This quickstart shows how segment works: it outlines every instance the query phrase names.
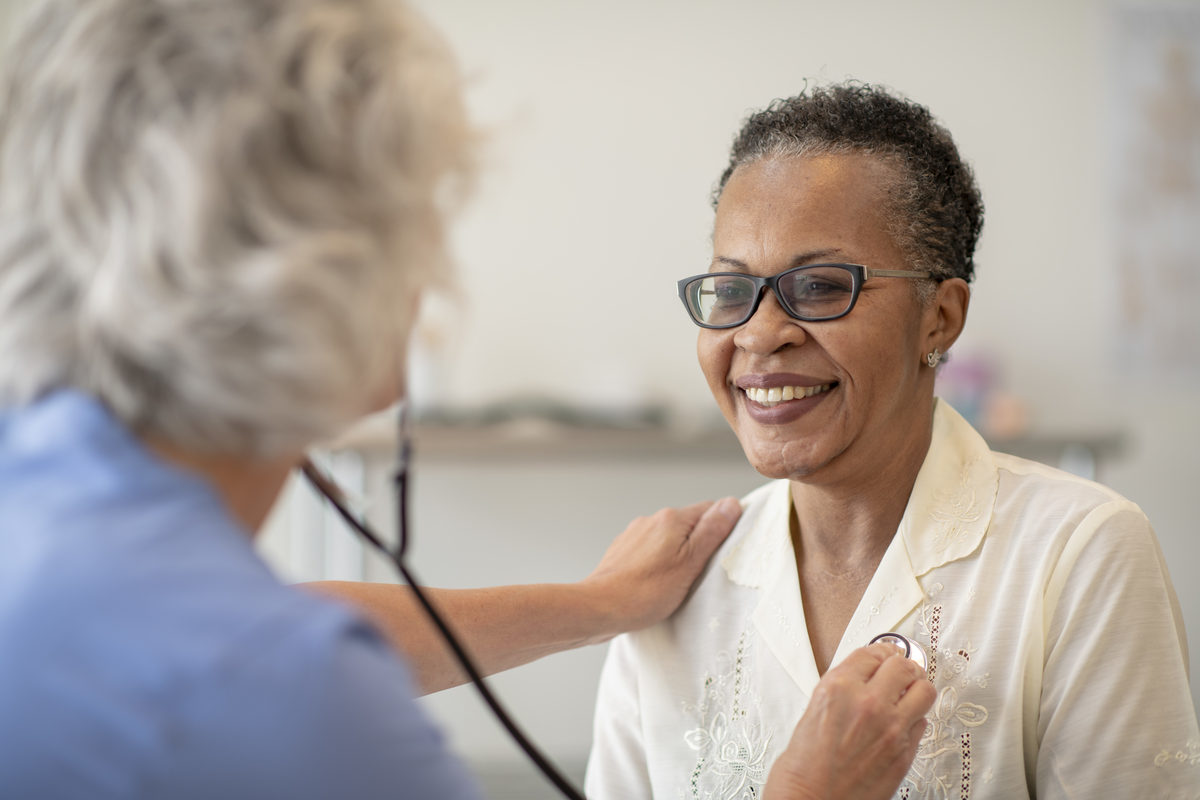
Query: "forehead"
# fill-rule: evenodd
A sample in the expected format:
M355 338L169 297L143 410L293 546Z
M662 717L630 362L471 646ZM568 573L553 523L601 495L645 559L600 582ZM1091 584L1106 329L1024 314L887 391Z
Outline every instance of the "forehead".
M900 254L887 229L887 207L898 182L895 168L880 158L861 154L825 154L767 158L737 168L727 183L718 202L714 232L714 257L719 261L727 259L776 271L810 255L820 260L837 260L879 266L881 260L891 261Z

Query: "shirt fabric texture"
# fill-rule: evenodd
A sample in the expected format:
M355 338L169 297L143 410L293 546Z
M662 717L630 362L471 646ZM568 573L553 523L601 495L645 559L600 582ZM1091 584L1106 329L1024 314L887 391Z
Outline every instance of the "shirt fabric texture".
M1102 486L1033 462L997 453L949 406L937 400L932 441L901 522L838 647L833 666L880 633L895 631L918 641L930 657L928 676L938 692L917 757L895 798L1040 798L1200 798L1200 735L1188 683L1187 648L1181 613L1154 531L1137 506ZM805 622L790 528L791 484L780 479L746 496L743 516L685 604L667 622L614 640L602 676L586 790L592 800L759 798L774 758L787 745L819 679Z
M51 800L74 798L480 798L472 777L448 751L442 737L415 705L408 672L374 630L347 607L280 584L256 554L246 531L230 517L208 483L159 461L93 398L61 391L30 406L0 414L0 797Z

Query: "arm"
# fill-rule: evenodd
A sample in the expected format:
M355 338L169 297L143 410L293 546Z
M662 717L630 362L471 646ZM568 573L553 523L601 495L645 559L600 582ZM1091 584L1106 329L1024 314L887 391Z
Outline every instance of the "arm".
M433 600L463 642L484 676L515 667L557 652L610 639L620 633L645 627L666 618L682 601L707 560L728 535L741 512L737 499L727 498L717 503L701 503L682 509L664 509L650 518L637 518L611 545L595 571L577 584L546 584L466 590L427 590ZM466 683L467 677L407 587L385 584L346 582L321 582L308 585L315 590L348 601L371 618L410 662L421 693L430 693Z
M925 713L931 708L937 694L918 665L898 654L896 648L881 643L855 651L822 678L786 749L774 763L763 793L764 800L884 800L893 796L911 765L926 727Z
M1200 733L1188 684L1187 648L1181 616L1164 560L1148 520L1134 504L1120 500L1094 509L1076 528L1061 555L1046 589L1044 669L1037 713L1034 759L1026 764L1036 769L1037 797L1054 800L1076 797L1192 797L1200 786Z

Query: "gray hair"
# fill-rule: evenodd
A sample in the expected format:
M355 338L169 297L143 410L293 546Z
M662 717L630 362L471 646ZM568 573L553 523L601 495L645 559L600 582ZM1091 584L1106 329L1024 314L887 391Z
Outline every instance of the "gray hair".
M930 272L934 282L956 277L971 282L975 270L974 253L983 225L984 205L971 168L960 155L950 133L939 124L927 108L881 87L853 82L812 87L792 98L778 100L747 118L732 147L729 164L719 180L711 198L715 209L727 181L739 166L770 158L786 158L817 154L861 154L877 158L893 166L897 178L887 210L889 232L905 254L911 269ZM919 299L927 304L936 290L933 281L912 281Z
M0 406L24 405L58 388L73 387L100 399L137 433L202 451L262 455L292 452L336 432L362 413L394 373L419 290L447 275L440 223L451 188L464 186L471 173L470 139L456 67L443 42L412 10L391 0L45 0L30 8L5 58L0 93Z

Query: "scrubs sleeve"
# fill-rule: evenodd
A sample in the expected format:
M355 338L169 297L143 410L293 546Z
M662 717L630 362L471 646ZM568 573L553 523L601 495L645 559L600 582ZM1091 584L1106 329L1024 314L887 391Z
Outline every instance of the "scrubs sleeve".
M632 635L622 635L612 641L602 673L594 722L594 741L586 773L585 788L589 800L652 800L652 789L647 764L640 709L636 648Z
M338 753L338 798L436 798L448 800L482 800L482 795L468 769L449 749L444 735L426 716L414 699L414 690L408 671L374 632L368 632L364 642L349 642L339 650L334 664L329 711L329 743Z
M1045 800L1092 797L1200 798L1200 738L1188 682L1187 645L1179 607L1159 545L1148 520L1137 506L1121 499L1095 508L1072 534L1056 564L1046 590L1043 622L1045 637L1043 685L1038 719L1036 764L1026 764L1036 775L1036 796Z
M409 672L371 627L339 610L312 625L293 626L279 639L245 651L245 656L228 665L212 683L182 704L187 718L177 743L178 760L167 762L160 786L151 784L145 796L228 800L275 797L291 800L429 800L483 800L471 773L449 750L444 737L416 704Z

